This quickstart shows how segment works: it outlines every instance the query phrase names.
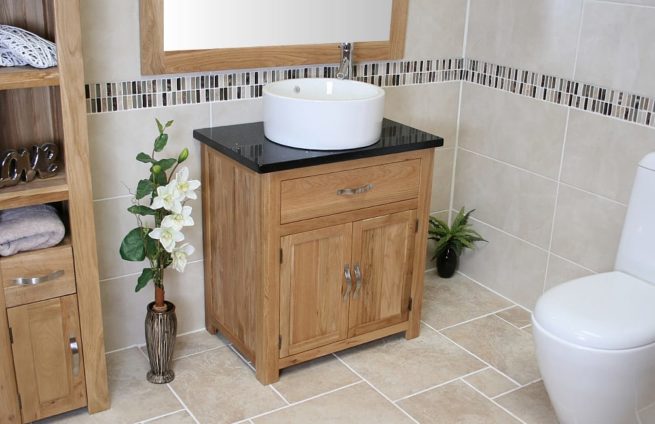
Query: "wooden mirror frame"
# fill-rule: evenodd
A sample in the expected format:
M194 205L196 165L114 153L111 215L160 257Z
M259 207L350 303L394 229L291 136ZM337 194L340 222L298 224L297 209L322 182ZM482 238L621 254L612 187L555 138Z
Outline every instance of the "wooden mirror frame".
M141 70L142 75L152 75L236 69L242 69L334 63L339 63L340 51L338 43L306 45L276 46L175 51L164 51L164 0L140 0L140 24ZM401 59L404 54L405 35L409 0L393 0L390 34L390 40L379 42L364 42L356 43L354 61L370 61L394 59Z

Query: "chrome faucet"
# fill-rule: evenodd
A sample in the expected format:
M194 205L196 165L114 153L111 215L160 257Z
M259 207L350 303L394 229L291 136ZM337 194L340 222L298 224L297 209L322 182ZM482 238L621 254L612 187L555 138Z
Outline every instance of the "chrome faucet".
M340 46L341 52L341 56L340 65L335 78L342 79L352 79L353 68L352 61L354 47L352 43L349 42L345 43L341 43Z

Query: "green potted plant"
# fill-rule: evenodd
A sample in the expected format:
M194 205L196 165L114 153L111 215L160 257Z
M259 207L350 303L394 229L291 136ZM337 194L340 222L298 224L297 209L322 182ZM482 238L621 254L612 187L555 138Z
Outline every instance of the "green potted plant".
M166 269L170 267L179 272L183 272L188 258L196 249L188 243L184 243L183 229L195 225L191 217L192 207L185 204L188 200L197 198L195 191L201 184L197 181L188 179L189 171L187 167L177 168L188 158L189 152L185 147L177 158L156 159L155 154L162 151L168 142L168 135L166 131L174 122L170 121L163 125L156 119L159 134L154 141L152 154L140 153L136 156L136 160L149 165L149 177L138 182L132 205L127 210L136 217L137 225L123 239L120 248L120 254L123 259L129 261L143 261L147 259L148 263L137 280L136 293L153 281L155 300L148 305L145 324L146 342L151 369L147 375L148 381L158 384L167 383L174 379L174 373L170 366L177 332L177 322L174 304L165 300L164 279Z
M435 253L432 259L436 260L436 264L438 275L444 278L450 278L455 272L458 266L459 261L459 257L464 249L468 248L473 249L477 241L485 241L478 232L472 229L472 225L467 222L474 209L466 212L463 206L454 218L451 227L445 222L434 217L430 217L428 231L430 240L436 241Z

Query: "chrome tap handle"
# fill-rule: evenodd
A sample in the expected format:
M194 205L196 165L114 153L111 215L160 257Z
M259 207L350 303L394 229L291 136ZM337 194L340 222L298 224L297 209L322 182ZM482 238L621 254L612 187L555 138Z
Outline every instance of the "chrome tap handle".
M340 64L336 76L339 79L352 79L352 61L354 46L352 42L340 43L341 55Z

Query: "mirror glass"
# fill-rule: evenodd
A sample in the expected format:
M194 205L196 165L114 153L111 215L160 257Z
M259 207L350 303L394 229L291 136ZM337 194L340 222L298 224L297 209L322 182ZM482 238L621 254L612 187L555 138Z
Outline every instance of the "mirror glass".
M297 45L355 42L385 41L390 39L390 32L393 0L329 0L325 1L301 0L164 0L164 51L173 51Z

